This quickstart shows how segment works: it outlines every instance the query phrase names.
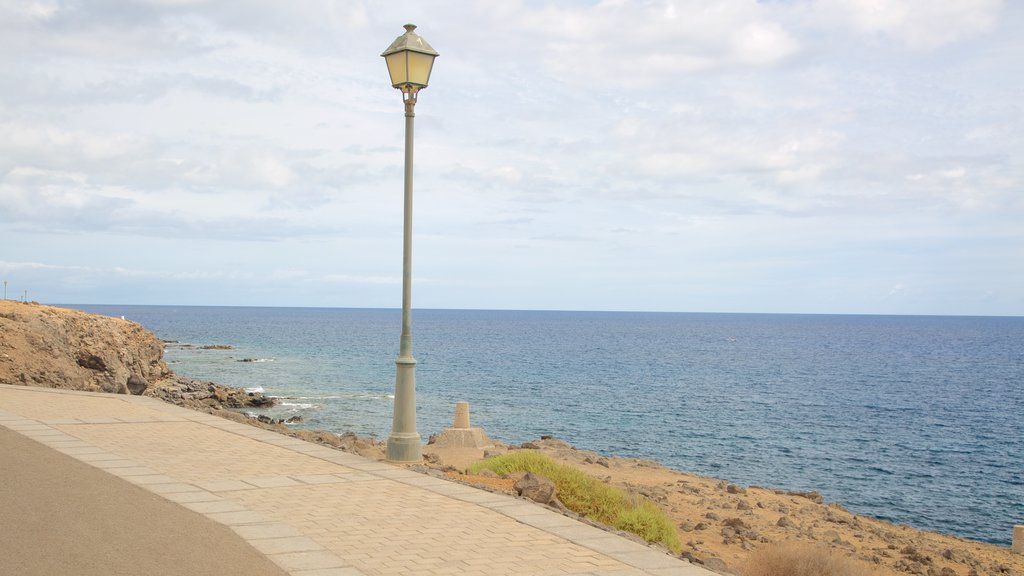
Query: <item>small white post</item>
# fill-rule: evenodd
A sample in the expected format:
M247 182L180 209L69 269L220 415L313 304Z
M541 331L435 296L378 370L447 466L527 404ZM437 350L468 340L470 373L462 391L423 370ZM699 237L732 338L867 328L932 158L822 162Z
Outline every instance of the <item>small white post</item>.
M1012 551L1015 553L1024 555L1024 525L1016 525L1013 530Z

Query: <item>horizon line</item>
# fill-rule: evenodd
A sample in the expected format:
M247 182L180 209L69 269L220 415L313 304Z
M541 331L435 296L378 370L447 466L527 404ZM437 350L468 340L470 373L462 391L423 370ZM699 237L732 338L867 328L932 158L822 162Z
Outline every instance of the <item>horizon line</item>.
M585 313L602 314L668 314L691 315L705 314L710 315L763 315L792 316L853 316L876 317L924 317L947 318L1024 318L1024 315L958 314L952 313L910 314L861 312L767 312L745 311L692 311L670 310L563 309L547 308L482 308L414 307L412 311L507 312ZM270 305L181 304L138 304L110 303L49 303L33 301L34 303L59 307L94 306L106 306L209 308L241 308L353 310L376 310L401 312L401 307L351 306ZM22 300L7 300L21 303Z

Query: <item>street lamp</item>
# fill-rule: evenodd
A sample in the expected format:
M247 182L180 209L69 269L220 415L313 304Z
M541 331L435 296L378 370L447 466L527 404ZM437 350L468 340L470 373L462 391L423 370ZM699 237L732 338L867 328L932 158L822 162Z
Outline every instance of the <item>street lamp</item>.
M401 90L405 108L404 217L402 327L399 355L396 360L396 383L395 388L392 431L387 440L387 460L395 462L418 462L422 460L421 437L416 430L415 370L416 362L412 354L411 320L412 196L414 108L419 90L427 87L434 59L439 55L428 43L414 32L416 25L407 24L405 33L397 38L381 55L385 58L393 87Z

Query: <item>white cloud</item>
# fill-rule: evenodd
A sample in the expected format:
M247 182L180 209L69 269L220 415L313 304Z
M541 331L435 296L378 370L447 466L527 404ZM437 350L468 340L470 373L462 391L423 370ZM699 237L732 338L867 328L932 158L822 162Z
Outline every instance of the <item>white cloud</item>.
M626 2L615 0L604 0L596 4L579 7L544 5L535 8L521 3L495 3L487 8L489 12L519 30L543 39L543 59L551 74L575 82L586 82L598 87L611 84L644 86L672 84L676 75L740 66L761 66L780 62L800 50L798 41L772 18L772 12L753 0L727 0L711 3L700 0Z
M496 177L510 183L517 183L522 181L522 173L516 168L512 166L502 166L493 170L492 174Z
M241 279L252 278L254 274L245 272L217 270L213 271L179 271L134 269L117 266L109 267L96 267L55 264L36 262L0 261L0 269L6 274L22 271L42 271L64 273L87 274L107 278L111 276L126 278L145 278L163 280L205 280L218 278Z
M822 0L813 6L821 17L834 23L840 23L861 34L885 34L913 48L925 50L939 47L991 31L997 23L1004 4L1002 0Z
M344 274L328 274L321 279L326 282L342 284L360 284L383 285L390 285L401 284L403 278L394 276L364 276ZM422 279L417 279L417 281L422 281Z

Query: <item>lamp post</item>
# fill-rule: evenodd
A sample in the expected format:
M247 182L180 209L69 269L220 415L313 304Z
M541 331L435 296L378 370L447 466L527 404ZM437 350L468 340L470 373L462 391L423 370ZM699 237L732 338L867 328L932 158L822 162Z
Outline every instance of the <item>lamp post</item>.
M403 242L403 277L402 328L399 354L396 360L396 380L394 400L392 431L387 440L387 460L395 462L419 462L422 458L421 437L416 430L415 370L416 362L412 354L411 319L412 199L413 147L414 108L419 91L427 87L433 63L438 54L429 44L414 32L416 25L407 24L405 33L397 38L381 55L385 58L393 87L401 91L405 107L404 227Z

